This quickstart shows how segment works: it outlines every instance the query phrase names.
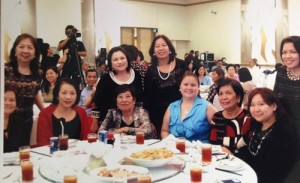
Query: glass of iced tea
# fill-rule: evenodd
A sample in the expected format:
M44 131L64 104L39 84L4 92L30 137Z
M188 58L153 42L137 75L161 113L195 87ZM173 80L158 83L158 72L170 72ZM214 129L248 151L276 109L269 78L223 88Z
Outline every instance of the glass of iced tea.
M22 159L20 166L21 164L22 180L23 182L32 181L33 181L34 177L33 176L33 163L28 159L24 159L23 161Z
M65 175L64 178L64 183L77 183L77 176L75 175L70 175L72 174L68 175Z
M68 150L68 135L66 134L62 134L64 135L59 135L59 145L58 143L59 147L59 150Z
M190 166L190 173L191 183L201 183L202 181L202 168L201 164L196 163L192 163Z
M23 146L19 147L19 154L20 162L23 160L27 159L28 161L30 158L30 147L28 146Z
M185 142L185 138L183 137L178 137L176 141L176 148L183 154L185 154L185 148L186 150Z
M152 180L150 175L146 174L141 174L143 175L139 175L138 178L138 183L152 183Z
M95 133L89 133L87 136L88 143L92 143L97 141L97 134Z
M202 164L205 165L211 164L212 160L212 145L210 144L203 144L201 145L202 159Z
M137 131L136 134L136 144L144 144L144 131Z

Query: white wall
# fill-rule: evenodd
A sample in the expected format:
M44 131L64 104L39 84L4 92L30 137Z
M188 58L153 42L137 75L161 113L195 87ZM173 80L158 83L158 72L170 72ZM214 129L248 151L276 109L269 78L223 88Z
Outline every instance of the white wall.
M37 37L42 38L48 43L52 46L57 46L60 40L66 39L65 32L65 27L68 25L74 25L76 28L81 29L81 0L36 0L36 7Z
M137 27L154 28L158 28L158 34L165 34L172 40L189 40L189 26L187 20L187 10L185 7L179 6L166 5L149 3L124 1L118 0L95 0L95 13L96 35L96 50L102 47L111 48L120 45L120 27Z
M240 63L241 53L240 54L241 44L241 35L240 31L241 27L240 22L241 7L240 0L232 0L228 1L222 1L214 3L210 3L199 5L191 6L187 8L189 24L191 33L190 37L191 43L191 48L200 52L208 51L214 54L215 59L226 57L228 63Z
M298 0L288 0L288 7L289 27L289 35L296 35L300 36L300 25L299 21L300 13L299 9L300 7L300 1Z

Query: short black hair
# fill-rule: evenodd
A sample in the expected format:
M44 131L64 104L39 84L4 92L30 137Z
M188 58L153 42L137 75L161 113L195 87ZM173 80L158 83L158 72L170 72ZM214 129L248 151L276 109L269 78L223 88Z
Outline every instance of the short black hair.
M123 84L118 86L117 87L115 90L115 102L117 99L118 95L122 94L120 93L130 92L134 100L136 99L136 93L135 88L131 85L127 84Z
M240 97L240 102L239 100L238 106L241 107L243 102L244 96L244 90L241 84L237 81L233 79L227 78L222 80L218 83L217 92L219 95L220 88L224 86L230 85L233 89L237 96L238 97Z
M245 68L240 68L238 71L239 78L240 82L245 82L250 81L252 80L252 76L249 70L248 69L248 68L243 67Z
M73 103L73 107L77 105L78 105L80 98L80 93L78 84L75 83L75 81L69 78L65 77L64 77L60 79L55 86L53 90L53 99L52 104L58 105L57 104L59 103L58 99L58 95L61 88L62 84L68 84L72 85L75 89L76 93L77 97L76 95L76 100L74 104Z

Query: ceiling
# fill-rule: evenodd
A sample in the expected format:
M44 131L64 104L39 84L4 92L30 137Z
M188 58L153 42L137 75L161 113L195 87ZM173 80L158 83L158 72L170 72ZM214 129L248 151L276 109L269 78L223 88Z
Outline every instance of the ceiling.
M189 6L192 5L201 4L215 2L220 1L224 1L222 0L130 0L133 1L145 2L154 3L166 4L173 5Z

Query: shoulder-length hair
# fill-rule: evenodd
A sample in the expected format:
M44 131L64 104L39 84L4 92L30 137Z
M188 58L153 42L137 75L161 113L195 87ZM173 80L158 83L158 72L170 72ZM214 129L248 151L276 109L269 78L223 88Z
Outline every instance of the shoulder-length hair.
M280 55L282 60L282 55L283 47L285 43L292 43L294 46L298 54L300 55L300 36L290 36L285 38L281 41L280 50Z
M46 74L48 70L53 70L59 77L59 72L57 68L55 66L51 66L46 69L44 74L45 78L45 80L44 78L41 86L42 93L43 92L44 92L48 94L50 90L51 83L46 79ZM55 84L56 84L59 79L58 77L57 80Z
M206 76L206 69L204 65L202 64L201 63L197 69L196 75L199 76L199 70L200 68L204 68L204 76Z
M36 79L40 79L39 65L40 55L40 50L38 44L36 40L32 35L25 33L18 36L13 44L13 46L10 51L10 62L9 64L13 67L13 71L16 76L20 75L19 74L18 69L18 63L16 55L16 48L22 40L27 39L29 39L33 45L35 50L35 56L31 62L30 63L30 69L35 80Z
M80 93L79 89L78 84L76 84L74 80L73 80L69 78L65 77L60 79L59 79L53 90L53 99L52 104L58 105L57 104L59 103L58 98L58 97L62 84L68 84L72 85L75 89L76 93L77 97L76 95L76 100L74 104L73 103L73 107L77 105L78 105L80 98Z
M154 53L155 45L156 41L161 38L165 41L168 46L170 51L169 56L169 62L167 63L171 63L175 58L177 54L173 45L168 37L164 35L159 35L155 37L152 42L149 50L149 54L151 58L151 61L152 65L157 66L158 64L158 60Z
M277 107L275 113L275 117L277 122L286 122L286 121L290 123L292 122L285 108L272 90L268 88L257 88L253 90L252 90L248 97L248 109L250 110L252 101L254 96L259 95L260 95L266 104L269 105L276 104ZM251 116L251 113L250 114Z
M220 88L224 86L227 86L228 85L232 87L238 98L239 96L240 98L240 102L239 100L238 106L241 107L243 102L244 96L244 90L241 84L237 81L233 79L227 78L222 80L218 83L217 92L219 95Z
M252 76L248 68L242 67L244 68L240 68L238 71L239 78L240 82L245 82L250 81L252 80Z
M130 62L131 57L126 51L125 49L119 46L115 47L114 47L109 51L108 56L108 69L109 71L113 71L116 75L117 73L114 72L112 66L112 57L113 53L118 52L116 51L120 51L125 54L127 61L128 65L126 69L128 71L129 71L131 67L130 63L131 61Z

